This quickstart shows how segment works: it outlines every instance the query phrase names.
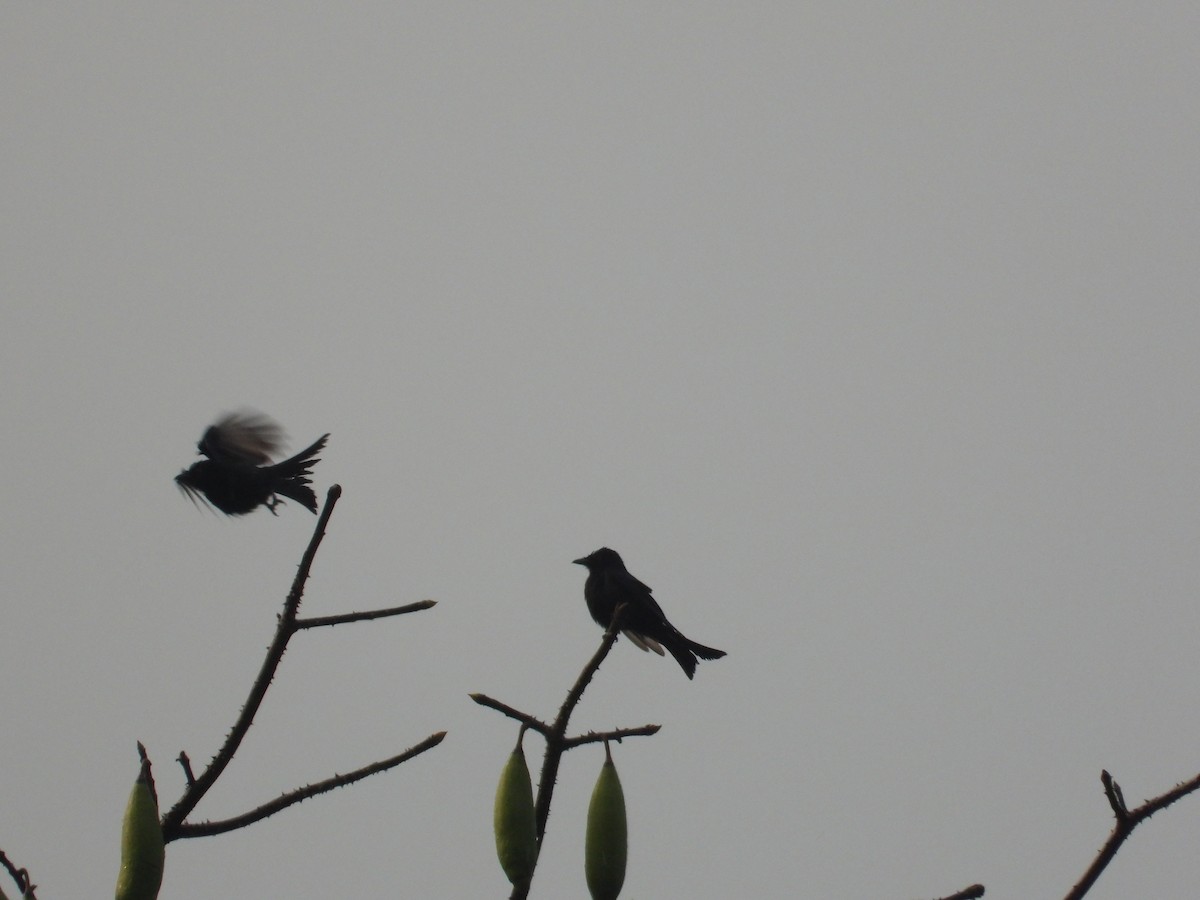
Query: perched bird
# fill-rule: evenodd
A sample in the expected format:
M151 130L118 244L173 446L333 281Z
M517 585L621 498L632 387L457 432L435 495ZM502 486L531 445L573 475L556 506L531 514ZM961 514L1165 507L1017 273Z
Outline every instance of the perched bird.
M205 431L196 447L204 458L180 473L175 479L181 490L195 502L198 497L228 515L242 515L264 505L273 513L284 497L294 500L316 514L317 499L310 485L310 471L330 435L325 434L307 448L289 459L272 464L272 456L282 447L283 431L275 422L258 413L244 411L225 415Z
M584 588L585 601L594 620L606 629L610 626L615 611L620 602L628 604L622 620L622 632L634 644L644 650L652 650L662 656L665 648L677 661L689 679L693 679L698 659L713 660L726 656L725 652L693 642L677 630L669 621L652 595L652 590L628 572L619 554L608 548L602 548L573 562L587 568L588 574Z

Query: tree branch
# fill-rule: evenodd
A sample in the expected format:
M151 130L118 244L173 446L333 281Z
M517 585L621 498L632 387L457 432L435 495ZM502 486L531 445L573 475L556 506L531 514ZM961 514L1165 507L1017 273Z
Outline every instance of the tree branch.
M622 602L616 608L611 622L598 648L581 672L568 694L546 738L546 747L538 787L535 806L537 839L539 852L543 841L557 775L562 755L565 751L565 734L569 719L589 683L616 641L620 630L620 623L628 605ZM528 893L529 883L525 883L523 890L514 890L512 900L522 900Z
M982 884L975 884L965 888L958 892L939 899L942 900L977 900L977 898L984 897L985 889Z
M304 800L363 779L392 768L440 744L447 732L443 731L432 735L420 743L398 755L371 764L343 775L336 775L328 779L287 792L276 799L231 819L180 825L175 836L179 838L188 838L217 835L241 828L268 817Z
M1111 834L1080 880L1066 896L1065 900L1077 900L1085 896L1138 824L1176 801L1200 788L1200 774L1186 782L1181 783L1171 790L1132 810L1128 809L1119 785L1105 769L1100 775L1105 794L1116 820Z
M298 613L307 580L333 511L341 494L341 486L333 485L327 493L326 502L304 553L276 626L275 633L249 695L224 743L202 773L196 777L186 752L181 752L178 759L184 771L186 786L182 796L162 820L164 841L223 833L252 823L310 797L347 785L373 774L387 770L439 744L446 732L436 733L404 753L284 794L277 799L231 819L194 824L184 822L232 760L254 719L274 678L290 639L298 630L388 617L430 608L436 601L426 600L400 607L341 615L300 619Z
M185 751L181 751L177 759L184 772L185 780L186 785L190 786L195 783L195 777L191 767L190 759Z
M312 537L305 551L277 624L274 637L247 700L225 742L202 773L186 788L179 801L163 818L164 840L168 842L178 837L179 827L217 780L232 759L249 729L271 683L290 638L295 631L295 620L309 573L333 510L341 494L341 486L334 484L328 491L325 505L319 517Z
M299 618L295 620L295 626L297 630L342 624L351 622L364 621L395 616L427 609L436 605L437 600L426 599L410 604L397 607L329 616Z
M550 736L552 727L533 716L515 709L482 693L472 693L467 695L475 702L483 706L491 708L522 723L529 728L545 736Z
M594 732L590 731L583 735L564 739L562 743L565 750L590 743L614 741L619 743L624 737L641 736L652 736L660 730L662 726L655 724L649 724L634 728L625 728L602 732Z
M619 741L624 737L654 735L662 726L649 725L606 732L592 732L572 738L565 737L570 717L591 680L616 641L620 631L620 624L628 604L622 603L615 608L612 620L598 648L581 672L567 695L553 723L548 725L535 717L515 709L482 693L473 693L469 695L476 703L493 709L522 723L523 727L537 731L547 742L538 787L535 806L537 844L540 851L544 836L559 766L564 752L580 745L609 740ZM526 900L532 879L532 875L525 883L513 887L510 900Z
M661 729L661 725L649 724L635 728L626 728L600 732L590 731L583 735L561 739L563 748L568 749L585 744L609 740L619 742L625 737L653 735ZM497 711L521 723L531 730L548 737L553 734L553 726L548 725L537 718L507 705L485 694L479 693L472 693L468 695L474 702Z
M10 861L4 851L0 849L0 864L5 868L16 885L22 900L36 900L35 894L36 886L32 882L28 872L25 868L18 867Z

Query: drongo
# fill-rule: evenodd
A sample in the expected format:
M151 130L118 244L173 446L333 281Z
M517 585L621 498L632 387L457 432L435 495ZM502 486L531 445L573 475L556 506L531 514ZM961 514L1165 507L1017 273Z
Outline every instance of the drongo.
M636 646L663 655L665 648L677 661L689 679L693 678L697 665L697 659L713 660L726 656L725 652L693 642L677 630L669 621L652 595L652 590L628 572L619 554L608 548L602 548L573 562L587 568L588 574L584 588L585 601L594 620L606 629L610 626L617 606L622 603L628 604L622 619L622 632Z
M294 457L272 464L272 457L283 445L283 431L275 422L258 413L243 411L224 415L206 430L197 445L199 453L204 457L182 472L175 479L180 489L195 501L198 497L230 516L248 513L263 504L274 514L283 497L296 501L315 514L317 510L317 499L310 485L310 472L330 435L326 434Z

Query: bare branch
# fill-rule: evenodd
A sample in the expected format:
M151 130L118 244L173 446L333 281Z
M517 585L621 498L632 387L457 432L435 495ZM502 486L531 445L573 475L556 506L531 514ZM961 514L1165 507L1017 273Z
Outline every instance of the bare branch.
M398 755L371 764L343 775L339 775L286 793L272 801L231 819L194 823L185 823L179 826L176 837L188 838L217 835L241 828L266 818L306 799L347 785L392 768L440 744L447 733L443 731L432 735L420 743Z
M189 787L195 783L195 777L191 766L190 759L185 751L181 751L177 759L184 772L185 782Z
M538 845L540 849L543 840L554 788L561 759L566 729L571 715L587 686L616 641L619 634L620 623L627 607L626 603L621 603L616 608L611 622L597 650L581 672L568 694L552 726L550 734L546 736L547 744L540 776L535 807Z
M482 693L473 693L468 696L475 702L483 706L491 708L522 723L529 728L536 731L544 736L549 736L552 730L550 726L533 716L515 709Z
M341 490L340 486L334 485L328 491L325 506L320 515L278 619L274 636L246 702L220 750L198 778L194 774L187 754L182 751L178 757L187 781L183 796L163 818L162 826L165 841L223 833L244 827L309 798L387 770L441 743L446 732L439 732L401 754L284 794L272 801L231 819L192 824L184 822L230 762L248 731L274 677L291 637L301 629L382 618L430 608L437 601L425 600L406 606L341 615L300 619L298 612L307 580Z
M400 615L431 608L438 602L429 598L410 604L397 607L329 616L299 618L294 622L297 630L335 625L359 621L364 621Z
M640 727L619 729L603 732L591 732L571 738L564 739L563 746L565 751L588 743L613 741L619 743L624 737L641 736L652 736L660 730L662 726L655 724L649 724Z
M1079 881L1066 896L1065 900L1078 900L1086 895L1137 825L1154 814L1200 788L1200 774L1186 782L1181 783L1171 790L1132 810L1128 809L1119 786L1107 771L1102 771L1101 778L1105 793L1116 820L1112 833Z
M232 759L249 729L271 683L290 638L296 629L295 621L307 579L333 510L341 494L341 486L334 484L328 491L325 505L319 517L312 537L305 551L277 625L274 637L247 700L225 742L198 778L187 786L181 798L163 818L164 841L169 842L175 839L183 822L217 780Z
M628 603L621 603L616 608L611 622L598 649L581 672L576 682L569 692L556 718L553 730L560 741L564 735L570 716L592 678L615 643L619 634L619 625L627 608ZM544 827L544 821L539 809L539 827L538 831L539 845Z
M977 898L984 897L985 889L982 884L974 884L955 893L939 899L942 900L977 900Z
M0 864L5 868L16 885L23 900L36 900L35 892L36 886L32 882L27 869L17 866L11 862L3 850L0 850Z

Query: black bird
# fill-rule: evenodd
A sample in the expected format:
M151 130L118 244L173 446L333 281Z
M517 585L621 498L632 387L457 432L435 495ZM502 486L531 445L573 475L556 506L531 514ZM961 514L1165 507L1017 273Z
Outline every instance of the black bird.
M619 554L608 548L602 548L573 562L587 568L588 574L584 589L585 599L592 618L606 630L610 625L617 605L623 602L628 604L622 620L622 631L636 647L663 655L665 648L677 661L689 679L693 679L698 659L713 660L726 656L725 652L693 642L677 630L667 619L652 595L652 590L628 572Z
M307 448L289 459L272 465L271 458L282 446L283 431L275 422L258 413L244 411L225 415L205 431L197 445L199 453L205 457L182 472L175 479L180 489L194 501L199 497L215 508L231 516L249 513L262 504L273 513L284 497L294 500L316 514L317 499L310 485L310 471L330 435L325 434Z

